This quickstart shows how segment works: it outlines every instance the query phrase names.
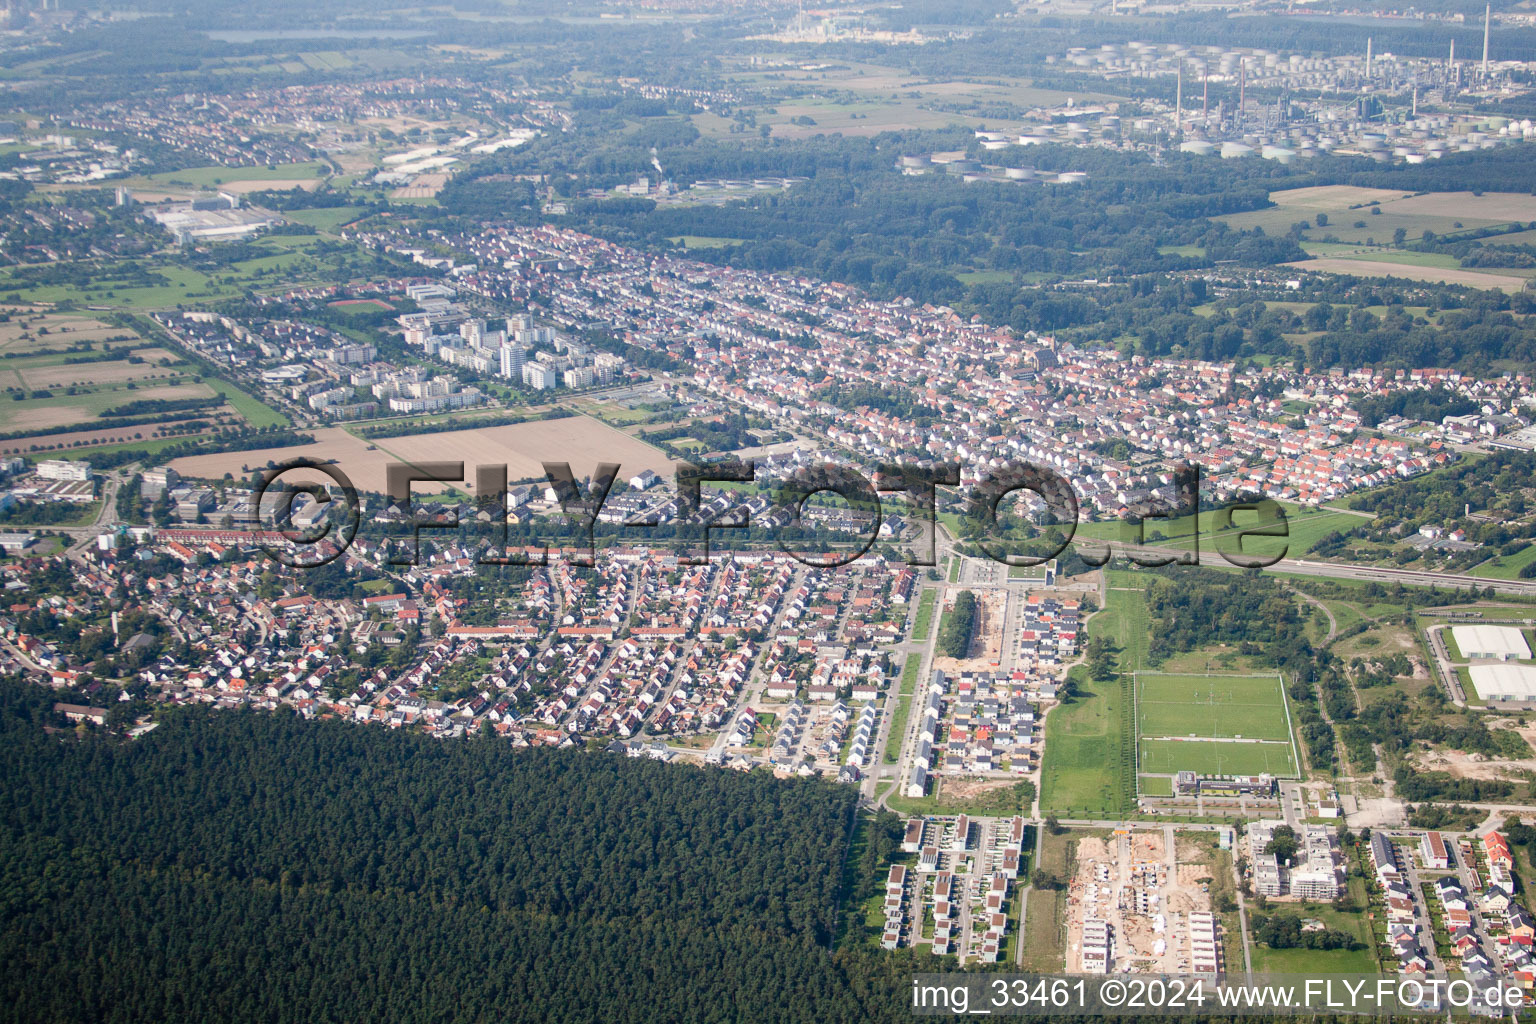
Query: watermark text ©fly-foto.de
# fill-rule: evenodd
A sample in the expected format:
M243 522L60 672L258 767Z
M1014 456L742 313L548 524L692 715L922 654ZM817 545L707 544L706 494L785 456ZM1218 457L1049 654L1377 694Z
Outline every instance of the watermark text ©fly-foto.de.
M958 465L882 464L871 477L843 464L827 463L801 467L774 483L771 503L755 515L742 503L721 514L703 515L703 484L752 484L757 469L750 459L703 464L679 463L675 470L675 511L670 525L696 528L702 532L702 550L682 553L686 565L707 562L712 531L765 527L779 550L807 564L824 567L846 564L864 555L878 539L883 520L881 494L901 494L906 515L925 524L923 549L912 551L906 561L915 566L936 565L935 531L938 488L961 484ZM1019 462L990 468L965 491L964 515L973 528L969 541L986 556L1009 567L1037 566L1057 558L1075 539L1080 507L1073 484L1052 467ZM298 457L262 470L247 525L266 533L268 556L292 567L315 567L338 557L355 541L363 509L355 486L337 465ZM1245 539L1289 537L1285 510L1271 498L1259 498L1218 508L1203 527L1215 536L1215 549L1229 564L1242 568L1266 568L1286 557L1286 550L1262 555L1244 551ZM595 528L621 468L617 463L600 463L582 489L568 463L543 462L548 487L577 536L572 539L577 564L594 564ZM459 519L413 517L412 484L464 482L465 462L391 463L386 468L387 501L408 531L404 552L391 555L392 565L415 565L422 530L461 529ZM1154 552L1143 547L1145 521L1193 515L1199 511L1199 467L1185 464L1173 472L1173 500L1165 510L1145 509L1138 519L1124 523L1123 552L1139 565L1198 564L1200 529L1191 531L1186 550ZM501 544L494 535L482 564L544 564L545 551L507 552L507 465L475 466L475 505L483 525L499 526ZM807 500L820 493L838 496L860 515L863 532L831 551L810 552L799 545ZM315 533L276 532L260 521L264 509L282 523L290 517L295 499L305 493L321 504L335 500L338 491L344 511L338 522L323 516ZM1034 494L1046 532L1037 534L1029 552L1020 551L999 522L1006 499ZM1110 541L1078 546L1077 555L1090 565L1104 565L1116 554ZM624 530L649 531L661 524L651 512L622 523ZM1257 513L1256 523L1239 527L1232 520L1236 512ZM275 487L277 506L264 499Z

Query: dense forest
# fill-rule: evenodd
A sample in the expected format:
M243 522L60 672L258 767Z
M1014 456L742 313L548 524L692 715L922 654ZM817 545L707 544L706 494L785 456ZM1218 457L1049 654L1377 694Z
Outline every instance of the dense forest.
M912 959L859 948L831 952L856 794L851 788L567 751L515 751L488 739L452 742L277 714L193 710L168 714L155 731L130 742L70 729L51 709L54 693L19 681L2 681L0 696L0 952L9 966L0 985L0 1020L218 1021L738 1021L896 1019Z
M662 247L671 236L697 235L739 238L743 244L689 253L747 269L807 273L860 286L881 297L907 296L931 302L982 302L984 293L963 286L956 270L1105 277L1184 269L1222 258L1263 265L1305 258L1293 239L1239 233L1202 218L1265 207L1269 189L1288 187L1287 170L1266 162L1213 162L1175 153L1159 164L1143 156L1048 145L990 155L991 160L1049 171L1087 170L1088 182L1072 186L963 183L950 176L903 177L894 168L903 153L974 145L969 132L887 134L871 139L818 139L811 143L745 147L689 140L661 157L675 176L801 174L810 178L785 192L719 207L703 205L658 207L621 201L575 205L559 222L624 244ZM583 184L603 184L649 165L649 152L639 135L630 147L575 159L550 145L508 158L511 169L572 176ZM1160 246L1198 243L1208 250L1208 260L1159 252Z
M1151 620L1149 658L1156 665L1172 654L1218 643L1238 645L1243 652L1258 655L1273 664L1284 665L1295 655L1305 656L1308 650L1294 600L1272 579L1254 570L1236 576L1207 571L1167 573L1153 583L1147 593L1147 608Z

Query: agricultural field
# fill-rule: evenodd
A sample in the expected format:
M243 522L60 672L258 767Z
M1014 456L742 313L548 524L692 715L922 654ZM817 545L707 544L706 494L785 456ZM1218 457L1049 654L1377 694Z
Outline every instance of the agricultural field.
M1254 676L1139 673L1135 677L1138 771L1146 775L1169 775L1185 769L1205 774L1272 774L1292 777L1298 770L1282 681L1275 675Z
M1528 278L1509 271L1503 273L1444 268L1440 267L1389 262L1381 259L1358 259L1351 257L1322 257L1282 265L1302 270L1366 277L1394 277L1409 280L1461 285L1474 288L1518 292L1525 288ZM1413 254L1429 256L1433 254Z
M175 401L185 399L216 397L216 392L206 384L191 382L129 388L127 384L77 387L68 388L75 394L13 391L9 400L0 399L0 432L32 431L41 432L90 422L109 410L129 402L145 400ZM50 394L47 398L26 397L40 393ZM210 408L207 412L211 414L217 410Z
M716 236L681 235L668 238L671 242L681 245L687 249L710 249L725 248L742 244L744 239Z
M125 358L121 360L99 361L85 364L32 360L19 360L0 366L0 387L18 386L29 390L94 385L110 385L180 376L167 368L182 362L180 357L163 348L153 347L129 350L126 346L121 348ZM52 357L61 360L67 357Z
M378 446L407 461L464 460L468 466L480 463L507 463L509 479L544 479L543 461L569 461L578 479L593 472L599 462L619 463L621 476L626 479L648 468L665 478L673 475L675 462L658 449L585 415L479 429L381 439Z
M319 171L326 169L326 164L317 160L301 163L269 166L231 167L214 165L206 167L188 168L152 175L145 179L131 179L124 181L131 186L143 181L155 184L205 189L219 189L235 192L255 191L273 188L282 189L298 186L312 188L322 180Z
M544 479L542 461L569 461L578 480L593 473L599 462L617 462L623 479L649 468L666 477L673 473L673 461L658 450L587 416L482 428L364 440L338 427L313 430L316 442L312 444L229 454L185 457L171 464L184 476L218 479L238 465L256 466L297 457L333 460L359 489L381 493L386 490L386 466L401 462L415 464L443 461L464 461L467 478L472 481L474 465L506 463L510 480ZM468 482L456 488L446 483L417 483L412 492L437 493L455 489L473 493Z
M220 379L204 379L172 349L146 340L132 328L81 314L10 311L0 325L0 431L28 435L0 444L6 454L21 454L142 441L170 434L195 434L204 428L186 429L186 421L218 419L231 426L243 419L258 426L270 422L253 408L272 412ZM168 410L161 422L129 424L102 415L121 408L127 416L153 415L153 408L138 414L127 408L136 403L212 399L225 399L194 411Z
M1323 242L1330 236L1343 243L1363 244L1368 237L1385 244L1398 228L1403 228L1409 241L1419 240L1427 229L1439 235L1536 219L1536 199L1528 195L1488 193L1478 197L1469 192L1414 194L1396 190L1339 185L1333 185L1274 191L1268 196L1276 206L1217 218L1233 228L1250 229L1261 226L1267 233L1285 234L1295 222L1306 220L1314 225L1303 232L1304 242ZM1315 224L1319 212L1327 217L1326 225Z
M1285 234L1297 223L1306 222L1299 240L1311 259L1290 264L1298 269L1370 277L1395 277L1509 291L1521 291L1531 272L1517 269L1462 269L1457 259L1445 253L1421 253L1392 247L1396 232L1402 231L1406 242L1420 241L1428 231L1441 238L1465 231L1509 226L1518 229L1536 217L1536 197L1521 194L1454 192L1414 194L1395 190L1333 185L1270 192L1273 207L1216 218L1236 229L1260 228L1273 235ZM1519 241L1510 235L1497 237L1497 241Z
M18 308L0 309L6 319L0 323L0 367L58 365L68 357L62 354L48 355L47 351L89 344L96 350L108 343L123 344L140 340L132 332L84 314L40 312Z
M0 442L0 455L44 456L51 457L64 454L73 459L88 459L97 455L113 454L125 450L154 454L169 446L200 436L204 431L188 427L184 421L167 421L151 426L56 433L39 436Z

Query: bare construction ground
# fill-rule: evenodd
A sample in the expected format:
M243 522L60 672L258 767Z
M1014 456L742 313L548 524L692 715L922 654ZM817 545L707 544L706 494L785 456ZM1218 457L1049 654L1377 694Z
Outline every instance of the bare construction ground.
M1536 750L1530 750L1531 756L1519 758L1491 758L1486 755L1448 749L1419 751L1413 756L1414 765L1426 771L1445 771L1453 777L1486 780L1522 781L1536 777ZM1514 731L1531 747L1536 745L1536 726L1522 726L1517 718L1486 719L1489 728L1495 730L1506 729Z
M1147 830L1103 839L1091 836L1080 839L1067 900L1068 930L1066 971L1082 971L1082 937L1084 920L1095 919L1108 922L1111 939L1111 973L1129 972L1174 974L1187 972L1189 957L1188 915L1192 912L1210 910L1209 894L1202 891L1202 883L1210 879L1210 868L1193 860L1200 851L1192 844L1176 845L1177 854L1168 848L1167 832Z
M973 591L977 599L977 621L967 659L957 659L939 656L934 658L933 667L948 672L983 671L995 668L1001 657L1007 598L1007 592L995 590ZM968 588L954 585L945 603L952 603L955 594Z

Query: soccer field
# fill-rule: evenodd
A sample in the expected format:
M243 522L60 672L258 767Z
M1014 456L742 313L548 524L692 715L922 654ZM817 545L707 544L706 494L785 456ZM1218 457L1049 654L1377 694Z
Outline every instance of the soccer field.
M1293 777L1298 774L1290 743L1226 740L1143 740L1139 742L1139 772L1147 774L1172 774L1186 769L1204 775L1245 775L1265 773L1283 777Z
M1187 770L1209 775L1241 775L1265 773L1291 778L1299 773L1281 677L1277 676L1170 674L1137 672L1135 682L1138 774L1161 775Z
M1279 676L1237 676L1136 673L1137 730L1143 740L1168 737L1277 740L1289 742L1291 735Z

